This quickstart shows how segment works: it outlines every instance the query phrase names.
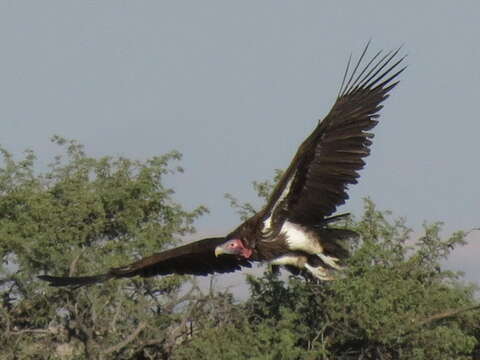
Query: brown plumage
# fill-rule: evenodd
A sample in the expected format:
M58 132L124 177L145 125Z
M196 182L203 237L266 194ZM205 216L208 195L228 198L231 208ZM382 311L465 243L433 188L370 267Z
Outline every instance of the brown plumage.
M368 155L373 135L369 131L377 124L382 102L389 96L389 92L398 84L397 77L405 68L398 68L404 57L397 59L399 49L382 56L380 51L361 69L362 64L368 49L368 43L351 72L349 60L338 96L331 110L299 148L291 163L275 187L265 207L238 227L224 238L208 238L146 257L126 266L111 269L105 274L82 277L67 277L39 276L54 286L81 286L115 278L177 274L201 275L230 272L251 266L251 261L266 261L274 264L308 271L314 277L327 280L332 278L332 270L340 270L342 261L349 255L342 243L356 236L353 231L331 228L326 225L344 216L332 216L338 206L345 203L348 198L347 189L349 184L355 184L359 176L358 172L365 164L363 159Z
M189 244L155 254L125 266L110 269L107 273L92 276L74 277L57 277L45 275L39 277L40 279L48 281L52 286L78 286L87 285L108 280L112 278L120 278L137 276L148 277L158 275L165 275L174 273L178 274L205 275L215 273L223 273L230 272L241 269L242 266L247 267L251 267L250 261L243 259L239 259L232 255L227 255L216 258L215 253L215 248L219 245L225 242L225 238L207 238Z

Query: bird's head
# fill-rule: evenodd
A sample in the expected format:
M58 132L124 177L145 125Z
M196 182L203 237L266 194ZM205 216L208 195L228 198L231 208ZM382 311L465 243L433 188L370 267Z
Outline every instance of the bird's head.
M253 252L253 250L245 246L243 242L239 239L231 239L220 245L215 248L215 256L217 257L224 254L232 255L245 258L246 259L250 258Z

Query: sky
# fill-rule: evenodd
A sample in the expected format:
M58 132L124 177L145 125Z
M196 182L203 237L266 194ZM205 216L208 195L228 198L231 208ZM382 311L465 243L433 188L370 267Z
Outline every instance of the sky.
M196 223L198 235L221 235L233 229L240 221L223 196L229 192L239 199L260 205L251 186L252 181L270 179L275 169L286 168L298 146L330 108L336 96L349 54L358 55L370 38L372 51L393 49L402 45L409 67L401 76L401 82L385 103L370 156L359 183L349 189L350 200L339 210L361 215L363 198L368 196L382 209L392 210L396 215L406 217L409 225L419 232L423 222L445 221L445 236L456 230L480 227L479 150L480 120L478 114L480 71L480 3L476 1L455 2L442 0L389 2L381 1L227 1L15 1L0 0L0 116L1 120L0 144L18 156L28 147L38 154L40 166L49 162L59 150L48 140L55 134L80 141L91 156L119 155L142 160L176 149L183 153L181 164L186 173L169 177L168 184L176 190L175 199L189 209L205 204L211 212ZM448 263L452 268L466 271L467 280L477 281L480 270L480 230L468 236L469 244L455 253Z

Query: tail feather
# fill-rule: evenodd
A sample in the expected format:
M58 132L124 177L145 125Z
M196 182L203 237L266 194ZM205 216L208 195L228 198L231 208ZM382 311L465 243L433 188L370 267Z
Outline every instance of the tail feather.
M112 275L107 273L108 274L101 274L92 276L72 277L60 277L45 275L38 276L39 279L43 280L48 282L50 286L57 287L65 286L78 287L89 285L106 281L112 277Z
M357 232L347 229L327 228L316 230L321 240L321 244L324 249L324 254L334 258L338 258L340 260L344 260L350 256L350 251L352 247L352 242L358 240L359 236Z
M344 213L342 214L341 214L333 216L326 218L321 222L320 226L322 227L333 222L337 222L337 221L341 220L350 216L350 213Z

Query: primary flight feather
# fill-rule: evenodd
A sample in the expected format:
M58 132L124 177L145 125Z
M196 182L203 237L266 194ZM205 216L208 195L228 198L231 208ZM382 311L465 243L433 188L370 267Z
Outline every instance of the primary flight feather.
M54 286L82 286L112 279L137 276L148 277L157 275L178 274L202 275L231 272L250 266L252 262L268 262L275 265L282 265L294 270L302 270L321 280L330 280L335 269L340 269L342 260L348 256L348 251L342 246L342 242L357 235L351 230L330 228L329 224L345 215L332 216L338 207L348 199L347 185L357 183L358 171L364 167L364 159L369 153L373 135L369 132L377 124L382 103L398 83L398 77L405 68L400 66L405 57L398 57L399 50L386 53L378 52L369 61L365 61L369 47L368 43L355 65L349 59L336 101L328 114L300 146L291 163L278 182L264 208L239 226L225 237L204 239L152 255L125 266L110 269L106 273L91 276L73 277L39 276Z

